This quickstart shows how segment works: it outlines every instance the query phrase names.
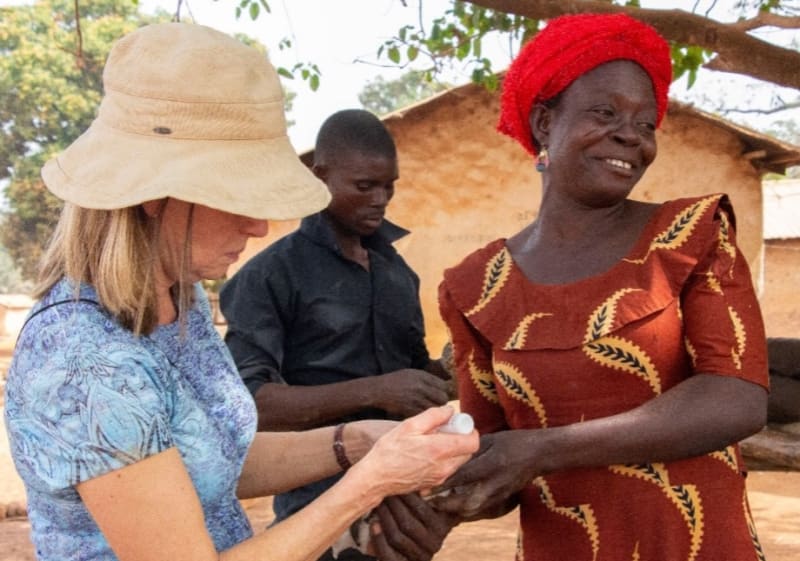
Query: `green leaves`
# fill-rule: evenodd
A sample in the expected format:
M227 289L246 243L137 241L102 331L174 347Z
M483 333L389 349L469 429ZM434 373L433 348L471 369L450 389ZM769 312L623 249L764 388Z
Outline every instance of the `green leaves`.
M700 47L679 45L673 43L670 47L673 70L673 80L676 80L685 74L688 74L687 83L687 87L690 88L695 84L698 69L712 56L711 52Z
M493 90L497 88L498 81L489 58L484 55L484 41L490 37L501 36L507 39L512 51L538 30L539 21L483 8L469 2L454 1L451 8L431 22L427 34L421 26L405 25L398 30L396 35L380 45L377 51L377 59L387 58L392 64L402 66L425 59L430 63L421 70L432 75L438 74L455 62L462 66L475 82L480 83ZM509 58L515 53L509 52Z
M288 80L294 80L298 74L306 83L312 91L317 91L321 82L321 72L317 64L308 62L298 62L290 68L281 66L277 67L277 71L280 76ZM279 50L284 50L291 49L293 44L290 38L283 38L278 44Z
M41 167L48 157L66 147L86 129L94 118L101 98L103 65L113 42L127 32L156 19L138 14L138 8L128 0L80 0L80 35L77 34L73 0L40 0L32 4L0 8L0 142L0 179L8 180L4 192L9 209L0 226L0 240L7 248L15 263L27 278L35 276L37 261L57 219L62 204L46 190L39 175ZM165 14L160 20L167 21L170 17Z
M277 68L278 74L286 79L293 80L299 75L301 79L307 82L310 89L315 92L319 87L321 79L321 72L316 64L312 63L300 62L290 68L282 67Z
M266 0L241 0L235 9L235 14L237 19L241 18L242 13L247 12L253 21L257 20L261 13L262 8L267 13L271 13L270 7Z
M759 11L764 12L771 12L777 10L781 5L781 0L767 0L765 1L758 2L758 7Z
M396 80L387 81L379 76L367 84L358 95L359 100L364 107L378 115L382 115L412 104L441 91L448 89L450 85L446 83L435 82L431 73L424 71L409 71Z

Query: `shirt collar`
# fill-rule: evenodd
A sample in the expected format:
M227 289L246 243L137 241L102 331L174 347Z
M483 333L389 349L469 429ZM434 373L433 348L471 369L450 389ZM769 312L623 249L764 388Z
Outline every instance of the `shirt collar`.
M303 218L299 229L302 234L314 241L336 252L341 253L332 227L324 211ZM384 254L390 254L394 251L392 244L411 232L403 228L384 218L378 228L372 235L363 237L364 246Z

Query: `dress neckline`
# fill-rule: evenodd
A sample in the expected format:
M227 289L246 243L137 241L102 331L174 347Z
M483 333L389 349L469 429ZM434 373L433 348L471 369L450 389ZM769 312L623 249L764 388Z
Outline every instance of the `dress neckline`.
M653 211L644 224L635 242L627 253L605 270L576 280L562 283L546 283L534 281L527 276L522 268L517 262L507 244L508 238L500 238L503 248L507 251L512 264L513 275L520 277L525 284L534 289L551 290L571 290L582 285L588 285L596 283L607 277L613 276L619 269L628 265L638 256L646 253L653 236L652 232L656 227L667 203L661 203Z

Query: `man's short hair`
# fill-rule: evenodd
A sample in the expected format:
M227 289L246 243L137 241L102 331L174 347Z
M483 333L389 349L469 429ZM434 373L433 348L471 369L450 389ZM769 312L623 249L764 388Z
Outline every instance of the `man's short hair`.
M314 155L314 164L332 163L342 152L356 152L396 158L397 154L394 140L383 122L375 115L367 110L357 109L345 109L337 112L328 117L321 126L316 139Z

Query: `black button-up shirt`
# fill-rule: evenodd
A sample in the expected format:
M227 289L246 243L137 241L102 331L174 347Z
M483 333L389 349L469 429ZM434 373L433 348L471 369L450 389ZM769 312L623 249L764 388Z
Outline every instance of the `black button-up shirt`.
M226 340L242 377L253 395L266 381L295 385L318 385L385 373L404 368L424 368L430 359L424 340L424 327L419 295L419 278L390 244L409 232L385 220L375 234L363 240L369 252L370 271L344 257L337 245L334 234L323 213L304 218L298 230L278 240L250 260L224 285L220 294L221 310L228 323Z
M225 339L243 379L253 395L266 382L296 385L317 385L382 374L405 368L424 368L429 360L419 295L419 278L390 244L409 232L385 220L374 234L362 240L369 253L370 271L344 257L325 215L321 213L303 219L298 230L278 240L247 262L223 287L220 294L221 310L228 323ZM306 505L335 481L335 477L274 497L274 507L279 521ZM369 409L343 419L385 418L384 411Z

